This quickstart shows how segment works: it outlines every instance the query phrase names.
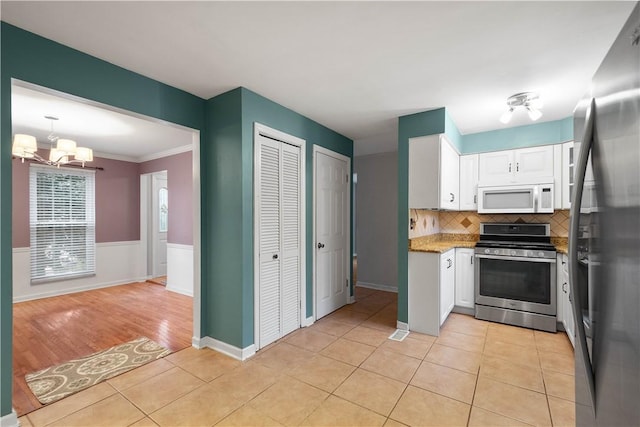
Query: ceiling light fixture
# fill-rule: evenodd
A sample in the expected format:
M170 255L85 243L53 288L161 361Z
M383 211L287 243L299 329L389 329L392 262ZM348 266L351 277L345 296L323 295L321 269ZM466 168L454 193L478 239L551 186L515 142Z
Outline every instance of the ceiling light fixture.
M508 110L501 115L500 120L503 124L507 124L511 119L516 108L523 107L527 110L529 116L532 121L536 121L542 116L542 112L540 110L542 107L542 102L537 93L533 92L523 92L510 96L507 101Z
M85 167L85 163L93 161L93 153L92 149L84 147L78 147L75 141L68 139L62 139L54 134L53 125L59 118L52 116L45 116L46 119L51 121L51 131L47 138L50 143L50 148L49 159L42 158L37 152L37 142L34 136L23 134L16 134L13 139L12 154L13 156L21 158L23 163L25 159L31 159L48 165L60 167L62 165L66 165L80 163L82 167Z

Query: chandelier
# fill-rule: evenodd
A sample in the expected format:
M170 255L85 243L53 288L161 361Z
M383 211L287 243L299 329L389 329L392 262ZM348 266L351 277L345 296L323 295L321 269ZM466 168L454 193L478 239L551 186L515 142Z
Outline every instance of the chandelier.
M500 118L500 122L507 124L511 119L516 108L523 107L526 109L529 116L532 121L538 120L543 115L539 108L542 108L542 102L537 93L531 92L525 92L512 95L507 100L508 109L504 112Z
M53 125L59 118L52 116L45 116L45 119L51 120L51 131L47 138L50 144L49 159L44 158L37 153L37 141L34 136L23 134L15 134L12 147L12 155L22 159L22 163L26 159L32 160L52 166L71 165L80 164L85 168L85 163L93 161L93 152L91 148L82 147L78 147L75 141L68 139L64 139L60 138L54 134Z

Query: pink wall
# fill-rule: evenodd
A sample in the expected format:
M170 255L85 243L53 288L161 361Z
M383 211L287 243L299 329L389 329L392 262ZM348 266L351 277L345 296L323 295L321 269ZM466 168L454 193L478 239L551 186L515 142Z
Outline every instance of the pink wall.
M169 224L168 239L169 243L193 245L193 205L192 152L187 152L138 164L137 163L100 158L96 158L92 165L105 168L96 172L96 243L140 240L140 174L168 170L169 204ZM30 247L29 219L29 163L14 159L12 165L13 179L12 183L13 193L12 197L13 229L12 245L14 247ZM38 150L42 156L48 157L48 150Z
M139 240L140 236L140 219L139 202L140 198L139 165L135 163L101 158L95 158L92 166L101 167L105 169L96 173L96 243ZM29 218L29 163L14 159L12 165L12 173L13 177L12 186L12 211L13 215L12 240L13 247L30 247ZM39 154L46 158L49 150L39 150Z
M140 240L140 181L137 163L100 158L96 158L92 166L103 167L104 170L96 172L96 243Z
M168 179L169 211L168 242L178 244L193 245L193 184L192 161L192 151L187 152L145 162L140 164L139 173L144 174L166 170Z

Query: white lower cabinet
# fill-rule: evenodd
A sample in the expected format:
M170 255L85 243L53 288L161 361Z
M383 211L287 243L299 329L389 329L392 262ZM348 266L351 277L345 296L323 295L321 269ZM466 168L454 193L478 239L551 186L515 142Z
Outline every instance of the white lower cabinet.
M455 248L441 254L440 263L440 325L442 325L454 307L455 295Z
M435 336L439 336L439 328L453 308L455 299L455 250L451 249L445 253L409 252L408 261L408 321L410 330Z
M565 331L572 345L575 347L575 325L573 308L572 303L572 297L570 290L568 268L568 257L564 254L557 254L557 316L558 322L562 323Z
M474 249L466 248L456 248L455 251L456 255L455 266L455 306L474 309L475 293L475 286L474 279L475 275L474 268Z

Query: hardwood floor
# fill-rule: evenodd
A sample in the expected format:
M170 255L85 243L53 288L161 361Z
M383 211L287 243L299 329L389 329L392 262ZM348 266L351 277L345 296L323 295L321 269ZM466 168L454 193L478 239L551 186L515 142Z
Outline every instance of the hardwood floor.
M193 298L168 291L164 287L148 283L135 283L124 285L13 304L13 406L19 416L42 407L23 380L26 374L79 357L85 356L144 335L175 352L191 345L193 316Z

